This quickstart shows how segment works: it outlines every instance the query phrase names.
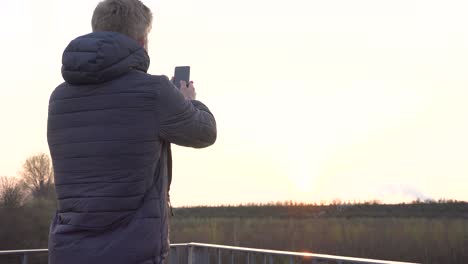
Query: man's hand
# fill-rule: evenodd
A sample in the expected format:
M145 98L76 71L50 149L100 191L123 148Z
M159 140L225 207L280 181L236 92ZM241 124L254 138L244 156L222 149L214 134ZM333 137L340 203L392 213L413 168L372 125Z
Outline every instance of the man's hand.
M185 81L181 80L180 83L180 90L183 95L184 95L185 99L190 100L195 100L196 98L196 94L194 86L192 81L189 82L188 87L187 84Z

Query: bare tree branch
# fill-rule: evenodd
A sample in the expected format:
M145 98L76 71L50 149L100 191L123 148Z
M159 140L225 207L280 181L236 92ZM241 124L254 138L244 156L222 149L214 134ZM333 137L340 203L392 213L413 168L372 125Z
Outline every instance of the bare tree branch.
M21 186L20 182L15 178L9 177L3 176L5 177L0 177L0 203L2 207L9 208L16 208L21 206L24 198L24 193Z
M48 155L42 153L35 155L28 158L23 165L23 169L21 173L23 180L24 185L31 193L33 197L38 198L47 198L52 196L54 190L53 181L53 169L51 161Z

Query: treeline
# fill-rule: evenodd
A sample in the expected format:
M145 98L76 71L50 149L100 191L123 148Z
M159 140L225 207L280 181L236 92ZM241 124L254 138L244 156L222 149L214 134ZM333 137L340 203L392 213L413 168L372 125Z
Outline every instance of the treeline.
M361 202L343 202L336 200L329 204L311 204L291 202L281 202L258 204L253 203L244 205L182 207L173 209L176 217L261 217L296 218L312 218L335 217L427 217L431 218L438 217L461 218L468 218L468 202L453 200L441 199L437 201L429 200L424 201L416 200L410 203L390 204L383 204L377 201Z
M48 235L50 222L57 206L55 193L53 168L51 160L47 154L40 153L26 159L17 175L0 177L0 250L47 248ZM34 255L30 257L29 263L47 263L47 254ZM19 256L0 256L0 263L19 263Z
M55 201L54 175L52 163L50 158L47 154L41 153L40 154L34 155L26 159L18 175L14 176L6 176L0 177L0 208L8 208L12 209L21 207L42 200Z

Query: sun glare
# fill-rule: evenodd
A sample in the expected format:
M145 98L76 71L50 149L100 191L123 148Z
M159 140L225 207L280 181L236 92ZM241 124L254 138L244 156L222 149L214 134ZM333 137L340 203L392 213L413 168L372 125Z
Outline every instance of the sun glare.
M287 173L289 180L293 186L295 191L304 194L312 192L312 190L316 181L318 174L317 166L310 160L305 157L287 165L290 165L289 169Z

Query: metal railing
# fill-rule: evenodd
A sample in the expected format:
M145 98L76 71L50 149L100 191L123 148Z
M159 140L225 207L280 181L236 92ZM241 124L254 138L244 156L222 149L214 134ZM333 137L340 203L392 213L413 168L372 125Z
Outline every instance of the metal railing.
M189 243L185 244L172 244L168 263L171 264L236 264L242 263L249 264L306 264L326 264L330 263L337 264L416 264L414 263L379 260L348 257L319 254L295 252L270 250L228 246L197 243Z
M14 250L4 251L0 251L0 256L5 255L15 255L20 257L21 264L28 264L28 259L30 255L33 255L42 253L46 253L49 251L46 249L32 249L30 250Z
M336 264L416 264L414 263L402 262L368 259L338 256L308 253L270 250L219 245L196 243L187 243L183 244L171 244L170 255L169 254L168 264L230 264L238 264L242 263L249 264L306 264L327 264L331 263ZM47 253L48 249L38 249L34 250L20 250L0 251L0 256L5 255L15 255L20 257L21 264L28 264L28 259L30 255L36 254Z

